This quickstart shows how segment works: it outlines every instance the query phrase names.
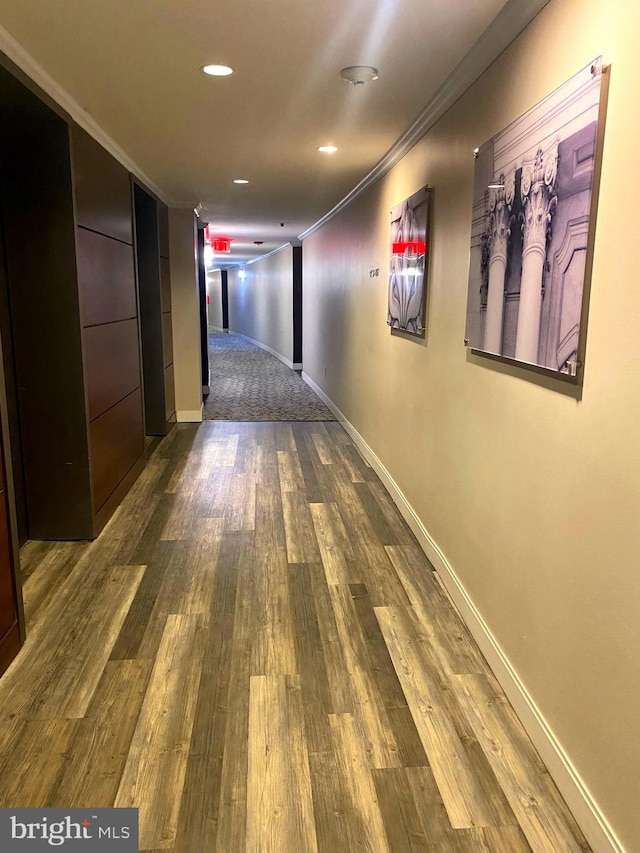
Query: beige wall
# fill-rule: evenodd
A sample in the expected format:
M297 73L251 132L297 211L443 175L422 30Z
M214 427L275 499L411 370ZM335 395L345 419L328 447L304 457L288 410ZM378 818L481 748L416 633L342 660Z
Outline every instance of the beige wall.
M249 265L245 268L246 276L244 282L240 280L237 269L230 269L228 275L229 305L229 328L258 342L291 365L293 356L293 249L289 246L262 260Z
M640 455L637 450L640 421L640 245L634 208L640 122L640 4L635 0L552 0L531 25L439 123L381 182L304 242L304 372L323 389L388 469L442 556L441 564L454 572L568 758L629 852L640 850L639 776L640 758ZM580 401L529 374L466 354L464 342L474 149L601 53L612 69L596 239L583 397ZM427 182L436 188L427 341L392 336L386 326L386 272L389 260L389 209ZM382 278L369 279L368 268L380 265Z
M169 213L172 307L172 323L174 358L176 410L177 421L202 421L202 402L199 305L196 256L196 228L192 209L170 208Z
M207 294L209 298L209 303L207 307L207 317L208 325L220 329L223 327L222 311L222 295L221 291L222 287L221 274L220 269L207 273Z

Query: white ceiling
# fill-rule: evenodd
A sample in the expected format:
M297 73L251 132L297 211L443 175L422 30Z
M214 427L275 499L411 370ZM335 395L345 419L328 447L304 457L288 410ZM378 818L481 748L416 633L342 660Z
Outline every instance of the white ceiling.
M156 191L171 205L204 207L203 217L232 241L232 254L220 257L223 265L245 262L296 238L330 210L371 171L429 101L505 4L506 0L92 0L4 0L0 6L0 25L130 158ZM356 87L340 79L340 69L357 63L378 67L380 80ZM199 70L206 63L229 63L236 73L226 78L209 78ZM330 141L340 148L334 155L321 155L315 148ZM249 186L235 186L231 180L247 177Z

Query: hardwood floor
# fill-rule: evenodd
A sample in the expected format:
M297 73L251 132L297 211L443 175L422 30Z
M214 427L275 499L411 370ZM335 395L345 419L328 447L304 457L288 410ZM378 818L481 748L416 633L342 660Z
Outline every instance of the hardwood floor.
M186 853L348 853L352 851L414 851L507 853L585 851L590 849L434 572L375 475L337 423L208 423L180 426L159 443L144 473L98 540L92 543L28 543L23 550L28 638L22 653L0 681L0 806L137 806L140 810L140 849Z

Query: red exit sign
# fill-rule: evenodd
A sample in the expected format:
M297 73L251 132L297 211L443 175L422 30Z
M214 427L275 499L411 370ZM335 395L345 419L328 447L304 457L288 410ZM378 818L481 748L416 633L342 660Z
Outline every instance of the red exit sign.
M400 241L392 243L392 254L405 254L422 255L426 253L426 241L416 240L412 241Z

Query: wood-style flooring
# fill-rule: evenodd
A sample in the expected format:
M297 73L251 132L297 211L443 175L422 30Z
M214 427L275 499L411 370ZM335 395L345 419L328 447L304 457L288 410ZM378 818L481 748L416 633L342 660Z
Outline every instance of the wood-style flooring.
M479 651L384 488L338 423L209 423L179 426L158 445L141 477L99 539L92 543L28 543L23 550L28 639L22 653L0 681L0 806L134 806L140 809L140 849L186 853L348 853L352 851L412 851L508 853L586 851L588 846Z

